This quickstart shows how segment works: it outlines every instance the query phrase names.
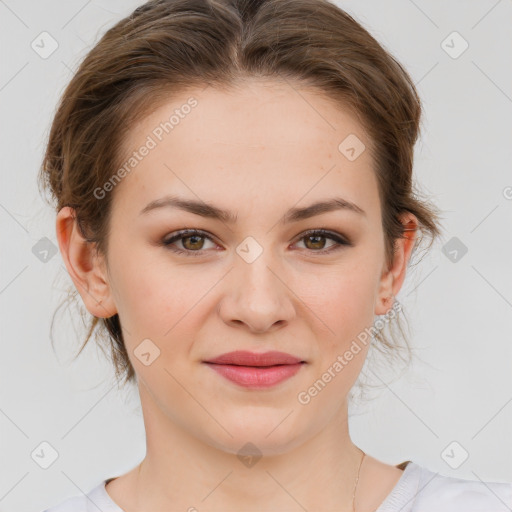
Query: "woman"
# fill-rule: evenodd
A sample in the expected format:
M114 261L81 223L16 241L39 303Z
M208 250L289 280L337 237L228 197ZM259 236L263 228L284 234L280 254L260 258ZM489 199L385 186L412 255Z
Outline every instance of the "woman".
M512 505L512 483L484 483L441 476L411 461L391 466L367 454L350 440L347 405L371 343L396 347L380 328L397 319L401 307L396 299L421 232L436 237L441 233L435 207L419 199L412 188L413 148L418 135L421 105L408 73L350 16L327 0L160 0L147 2L107 32L86 57L64 93L52 126L41 177L56 199L58 243L68 271L93 320L86 343L97 325L109 333L117 375L138 386L147 436L147 453L142 462L128 473L103 481L85 495L67 499L49 512L86 511L93 505L101 511L346 511L371 512L508 510Z

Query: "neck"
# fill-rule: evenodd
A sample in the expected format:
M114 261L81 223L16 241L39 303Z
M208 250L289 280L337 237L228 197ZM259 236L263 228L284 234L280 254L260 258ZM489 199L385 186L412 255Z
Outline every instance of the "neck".
M135 495L130 500L131 506L136 503L136 509L153 510L176 509L191 510L195 507L202 512L241 510L248 512L279 510L335 510L352 511L354 489L363 454L352 442L349 437L347 406L346 401L324 429L316 433L304 433L301 438L289 440L286 446L276 431L267 436L263 435L254 444L263 456L243 457L237 451L248 442L247 438L235 440L225 433L226 441L222 446L215 446L215 440L204 438L200 427L196 433L183 428L162 413L140 385L141 399L147 436L147 453L134 477L132 488Z

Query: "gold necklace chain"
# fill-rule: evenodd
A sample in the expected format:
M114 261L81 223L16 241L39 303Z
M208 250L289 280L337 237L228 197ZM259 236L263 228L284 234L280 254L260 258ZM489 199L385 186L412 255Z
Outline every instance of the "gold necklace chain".
M363 450L363 454L359 465L358 472L356 479L355 484L353 495L352 508L352 512L355 512L355 498L358 484L361 467L366 454ZM142 467L142 462L141 462L138 467L138 476L140 475L141 465Z
M366 454L363 450L363 455L360 462L358 472L356 479L355 484L353 495L352 508L352 512L355 512L355 498L358 484L360 471L361 469L362 463L365 457Z

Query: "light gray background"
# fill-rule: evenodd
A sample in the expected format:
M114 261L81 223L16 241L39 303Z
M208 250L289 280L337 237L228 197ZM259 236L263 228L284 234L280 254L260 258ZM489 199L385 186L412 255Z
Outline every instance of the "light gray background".
M512 347L510 329L512 306L512 217L511 126L512 100L511 77L512 4L511 0L453 1L337 1L406 66L417 84L425 108L422 135L416 149L416 174L421 187L444 211L446 236L410 274L398 298L406 309L411 329L411 340L421 360L414 363L405 375L382 390L375 399L350 419L352 440L370 454L392 464L412 460L442 474L477 480L512 481ZM121 474L136 465L145 454L144 430L136 393L117 391L111 368L92 342L74 363L70 361L84 335L75 331L64 314L56 318L57 357L50 344L49 332L52 315L71 282L58 252L44 264L31 250L45 236L57 246L54 225L55 213L41 200L35 181L56 102L83 56L104 31L142 2L121 0L24 1L0 0L1 75L0 88L2 163L0 195L1 251L0 298L1 310L0 511L37 512L70 496L88 490L105 478ZM30 46L43 30L49 32L59 45L54 53L44 60ZM454 60L440 45L455 30L470 44L467 50ZM46 440L58 453L58 459L44 470L30 456ZM468 248L468 252L454 263L440 249L454 236ZM452 452L456 459L465 449L470 457L456 470L448 465L445 450L454 440L461 445Z

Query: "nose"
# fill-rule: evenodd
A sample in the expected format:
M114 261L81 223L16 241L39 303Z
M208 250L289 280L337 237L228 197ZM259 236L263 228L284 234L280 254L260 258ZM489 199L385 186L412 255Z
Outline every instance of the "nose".
M256 260L249 263L242 258L235 259L234 267L225 280L225 291L219 304L218 311L221 317L226 323L236 327L244 327L254 333L261 333L278 329L283 327L289 323L296 313L294 302L296 296L287 284L286 274L277 262L266 256L265 250Z

